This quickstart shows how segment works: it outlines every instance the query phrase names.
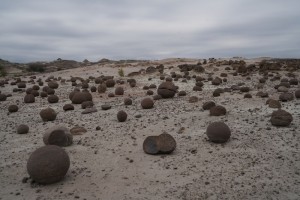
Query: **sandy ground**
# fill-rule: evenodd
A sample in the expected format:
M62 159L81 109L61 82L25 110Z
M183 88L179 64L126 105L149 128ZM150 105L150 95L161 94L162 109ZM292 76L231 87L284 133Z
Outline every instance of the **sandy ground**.
M156 101L153 109L143 110L140 105L141 99L146 96L146 92L142 87L153 83L158 85L162 82L157 74L135 76L138 84L136 88L130 88L126 83L124 96L108 98L107 93L115 91L111 87L105 94L93 93L93 100L99 112L83 115L80 105L75 105L75 111L64 112L62 108L64 104L69 103L68 94L74 89L69 82L60 85L56 92L60 99L58 103L49 105L59 113L55 121L44 123L39 115L40 110L49 106L46 98L37 98L34 104L23 104L24 93L13 93L12 89L17 86L7 85L0 89L3 94L13 94L5 101L0 103L0 199L34 199L38 200L61 199L146 199L250 199L300 199L300 102L296 99L282 104L284 109L290 112L294 119L290 127L278 128L270 124L270 115L275 109L269 108L265 103L267 99L254 96L257 92L256 85L261 76L256 73L251 74L251 81L244 77L228 75L228 82L215 87L206 81L202 92L191 91L196 81L192 79L185 83L179 81L174 83L187 92L188 96ZM87 133L74 136L74 145L64 148L70 157L71 166L63 181L49 185L32 184L29 179L25 184L21 181L28 176L26 169L27 159L34 150L44 145L42 137L46 129L56 124L61 124L71 128L77 125L88 129ZM148 155L143 152L142 145L146 136L162 134L164 131L172 135L177 140L177 149L170 155ZM62 71L49 74L36 75L44 80L50 75L69 79L71 75L86 78L90 76L111 75L118 77L118 67L93 65L88 67ZM213 121L224 121L232 131L232 138L226 144L216 144L209 142L205 133L207 126ZM220 97L212 97L212 91L218 87L224 88L242 82L251 87L252 99L244 99L241 92L222 93ZM228 112L226 116L218 117L209 116L209 112L202 109L202 104L208 100L214 100L217 104L225 106ZM197 63L199 60L167 59L166 60L149 62L149 66L161 63L165 65L165 74L175 71L180 73L176 65L184 63ZM278 98L278 92L272 87L280 81L267 81L263 90L269 92L270 97ZM207 67L206 72L200 75L205 77L217 67L214 77L225 71L225 66ZM31 128L28 134L18 135L15 128L20 124L26 124ZM117 121L116 115L119 110L125 110L129 116L124 124ZM123 68L126 74L148 66L133 65ZM18 104L19 112L8 114L7 107L12 104ZM133 106L125 106L122 99L127 96L132 96ZM189 96L198 96L200 100L196 103L188 103ZM112 109L105 111L101 110L101 105L108 103L112 105ZM292 86L289 91L295 91L298 86ZM247 63L254 63L259 60L247 60ZM139 113L142 118L135 118ZM101 130L95 130L98 125ZM169 65L175 68L168 69ZM283 75L287 72L279 72ZM25 81L30 77L24 77ZM33 85L27 84L27 88ZM153 79L148 81L149 76ZM95 84L91 81L90 86Z

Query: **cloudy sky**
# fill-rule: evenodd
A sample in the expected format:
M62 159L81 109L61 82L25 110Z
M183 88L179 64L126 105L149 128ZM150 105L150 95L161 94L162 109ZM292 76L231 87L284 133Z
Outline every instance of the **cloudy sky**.
M102 58L117 59L159 59L171 57L188 57L197 58L241 56L250 58L263 56L280 57L295 57L300 58L300 0L205 0L97 0L1 0L0 7L0 58L17 62L25 62L43 60L49 61L59 58L68 59L97 61Z

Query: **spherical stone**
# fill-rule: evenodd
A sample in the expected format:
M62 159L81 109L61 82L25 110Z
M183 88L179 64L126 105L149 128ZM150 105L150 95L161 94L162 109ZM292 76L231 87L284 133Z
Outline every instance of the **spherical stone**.
M213 96L213 97L217 97L220 96L221 93L220 90L216 89L215 91L214 89Z
M292 115L288 112L284 110L279 109L279 110L273 112L271 116L271 120L270 120L272 125L277 126L289 126L290 124L293 120L293 119Z
M24 103L34 103L35 102L35 98L33 94L26 94L24 98Z
M158 138L157 145L160 153L164 153L167 154L171 153L175 150L176 146L176 142L174 138L169 134L168 133L164 133L158 136Z
M96 86L91 86L90 90L92 91L90 92L96 92L97 90Z
M17 133L20 134L27 134L29 131L29 127L27 125L23 124L22 124L18 126L17 129Z
M26 88L26 83L24 82L19 82L18 84L17 82L17 87L20 88Z
M221 79L217 77L216 78L212 80L212 85L220 85L222 83L222 79Z
M71 100L73 104L80 104L84 102L85 101L92 101L92 95L88 92L75 92L72 97L72 100Z
M63 107L64 112L65 111L74 110L74 106L71 104L65 104Z
M8 111L11 112L17 112L18 110L18 106L16 105L11 105L8 107Z
M143 109L149 109L153 108L154 104L153 100L150 98L145 98L141 101L141 105Z
M154 155L159 153L158 142L158 136L149 136L144 140L143 145L143 149L145 153L149 154Z
M107 88L106 84L100 84L98 87L98 93L105 93L107 89Z
M82 82L82 89L86 89L89 88L89 84L86 82Z
M91 101L84 101L83 103L82 101L81 108L84 109L88 107L93 107L94 105L95 104Z
M204 110L208 110L215 106L216 105L215 102L211 101L208 101L204 103L202 107Z
M49 103L57 103L59 101L59 97L56 95L49 95L47 99Z
M25 92L27 93L25 94L31 94L33 90L32 88L27 88Z
M38 90L32 90L31 93L32 94L36 97L38 97L40 94Z
M47 109L42 109L40 112L40 116L44 122L50 121L54 121L56 119L57 113L51 108L45 108Z
M199 87L203 87L204 85L204 83L200 81L196 82L195 85Z
M126 121L127 117L127 113L124 111L122 110L117 113L117 118L119 122L122 122Z
M172 78L171 77L167 77L165 80L168 82L172 82ZM176 75L175 74L175 76L176 76Z
M193 91L202 91L202 87L196 85L196 86L193 87Z
M208 137L211 142L219 143L223 143L227 142L231 135L231 131L227 125L225 123L221 122L212 122L207 128L206 133Z
M37 85L33 85L32 88L34 90L39 90L41 88Z
M242 92L249 92L250 90L250 88L248 87L241 87L240 90Z
M63 147L70 146L73 142L73 137L68 128L67 128L63 126L57 125L53 127L46 130L45 134L43 136L43 141L45 145L50 145L65 146Z
M153 95L155 93L151 90L149 90L145 93L148 95Z
M106 86L109 88L116 86L115 85L115 80L113 79L108 79L106 82Z
M179 91L178 94L178 96L186 96L188 94L184 91Z
M153 96L153 100L158 100L162 99L161 95L157 95L159 94Z
M213 116L221 116L226 114L226 108L222 106L218 105L216 106L215 106L211 108L210 109L210 115Z
M130 87L136 87L136 82L130 82L129 85L130 83Z
M48 96L48 93L47 93L43 91L40 93L41 98L42 97L43 98Z
M281 108L281 103L277 100L272 99L268 99L267 101L267 105L268 104L270 108Z
M152 89L154 89L158 87L154 84L152 84L148 87Z
M124 98L124 105L132 105L132 99L128 98Z
M288 92L289 89L284 86L280 86L277 88L278 92Z
M196 96L191 96L188 101L190 102L188 103L194 103L198 102L199 98Z
M48 88L46 92L47 92L48 95L55 94L55 90L51 88Z
M57 182L63 179L67 172L69 168L70 164L70 160L68 155L62 148L55 145L47 145L36 150L31 154L27 162L27 169L28 173L33 180L39 183L44 184L49 184Z
M5 94L0 94L0 101L6 101L7 97Z
M57 89L59 86L59 84L55 81L50 81L49 83L48 81L48 86L53 89Z
M123 95L124 94L124 90L123 87L117 87L115 90L115 95Z
M279 97L280 100L284 102L293 100L294 99L294 95L291 93L282 93Z
M295 93L295 97L298 99L300 99L300 89L298 90L296 90Z
M177 90L177 89L173 83L169 81L167 81L162 83L161 83L158 88L157 91L158 94L161 95L162 98L170 98L174 97Z
M250 93L246 93L244 96L244 98L252 98L252 95Z

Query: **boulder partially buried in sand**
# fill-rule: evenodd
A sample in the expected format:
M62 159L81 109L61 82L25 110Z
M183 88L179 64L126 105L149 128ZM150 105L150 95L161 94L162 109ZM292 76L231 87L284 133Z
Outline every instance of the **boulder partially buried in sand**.
M278 110L273 112L271 116L271 120L270 120L272 124L272 125L277 126L289 126L290 124L293 120L293 116L288 112L284 110L280 109Z
M73 137L68 128L65 127L60 125L58 125L51 128L47 129L43 137L43 141L45 145L55 145L63 147L68 146L70 146L73 142Z

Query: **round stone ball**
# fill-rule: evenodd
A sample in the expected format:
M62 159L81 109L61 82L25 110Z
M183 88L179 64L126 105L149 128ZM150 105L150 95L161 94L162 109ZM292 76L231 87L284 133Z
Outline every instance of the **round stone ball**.
M34 103L35 102L35 98L33 94L26 94L24 98L24 103Z
M115 95L123 95L124 94L124 90L123 87L117 87L115 90Z
M227 112L225 107L218 105L216 106L215 106L211 108L210 109L210 115L213 116L221 116L226 114L226 112Z
M11 112L17 112L18 110L18 106L16 105L11 105L8 107L8 111Z
M153 100L150 98L145 98L141 101L141 105L143 109L149 109L153 108L154 104Z
M49 95L47 99L49 103L57 103L59 101L59 97L58 96L53 94L54 95Z
M90 92L96 92L97 90L96 86L91 86L90 90L92 91Z
M45 145L50 145L65 146L63 147L70 146L73 142L73 137L69 129L65 127L60 125L56 125L51 128L47 129L44 135L43 136L43 141Z
M109 88L114 87L116 83L114 79L108 79L106 82L106 86Z
M41 184L49 184L57 182L63 179L67 172L70 166L70 160L68 155L61 147L54 145L49 145L36 149L30 156L27 162L27 169L28 173L33 180Z
M271 120L270 120L272 125L277 126L289 126L290 124L293 120L293 116L288 112L284 110L280 109L278 110L273 112L271 116Z
M27 134L29 131L29 127L27 125L23 124L22 124L18 126L17 129L17 133L20 134Z
M223 122L212 122L207 128L206 133L210 141L216 143L223 143L227 142L231 135L231 131L227 125Z
M5 94L0 94L0 101L6 101L7 97Z
M119 122L125 122L127 118L127 113L124 111L122 110L117 113L117 118Z
M128 98L124 98L124 105L132 105L132 99Z
M63 107L64 112L65 111L74 110L74 106L71 104L65 104Z
M40 116L44 122L50 121L54 121L56 119L57 113L53 110L55 109L49 108L45 108L47 109L42 109L40 112Z
M56 81L50 81L49 83L48 81L48 86L53 89L57 89L59 85Z
M169 81L167 81L162 83L158 86L157 92L162 98L170 98L174 97L177 89L173 83Z
M98 93L105 93L107 89L107 88L106 84L100 84L98 87Z

